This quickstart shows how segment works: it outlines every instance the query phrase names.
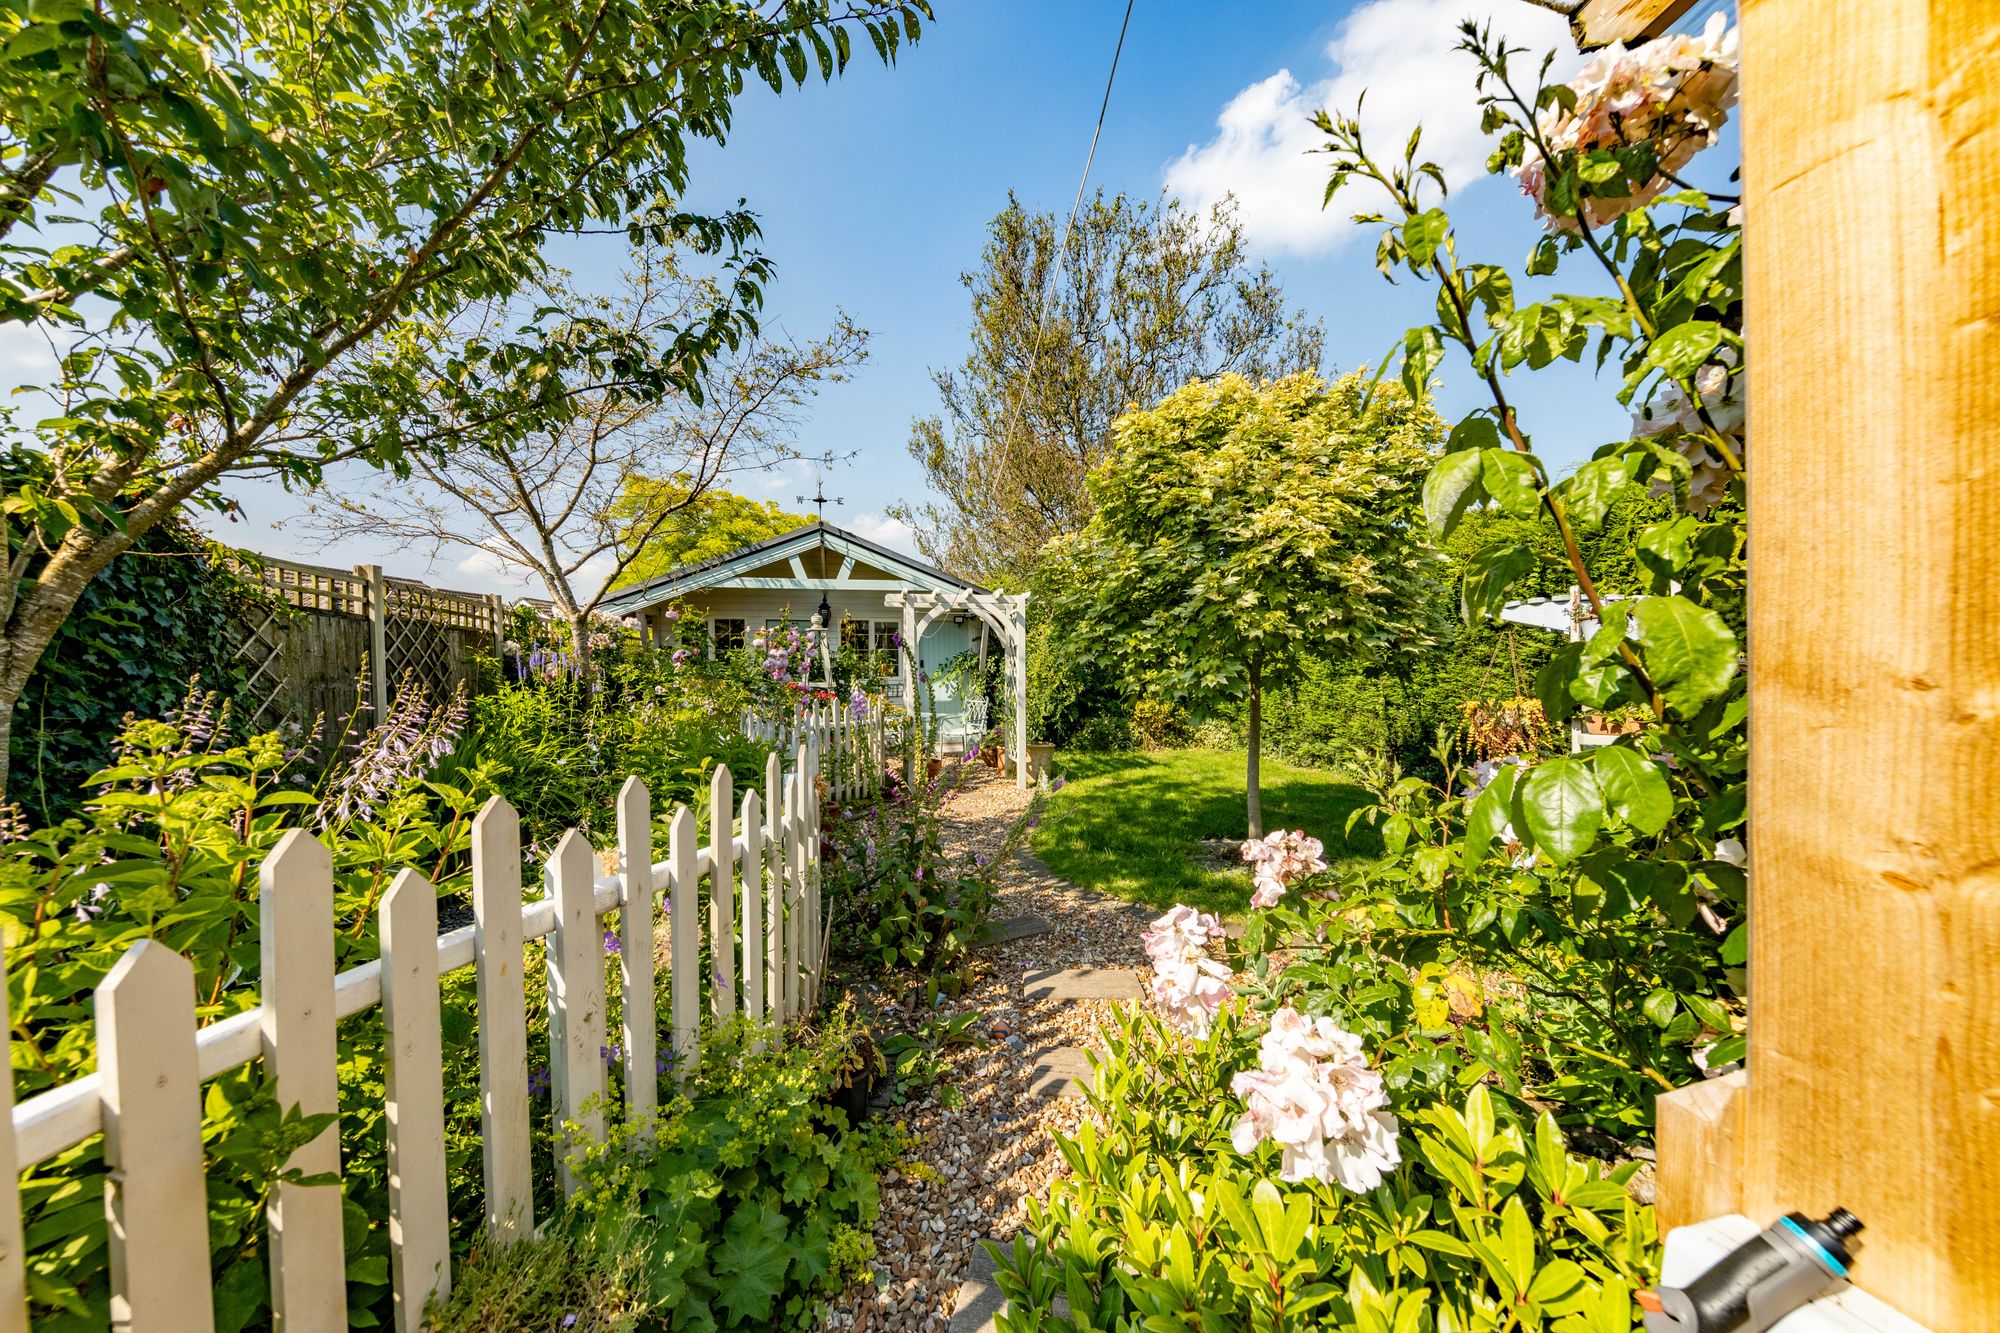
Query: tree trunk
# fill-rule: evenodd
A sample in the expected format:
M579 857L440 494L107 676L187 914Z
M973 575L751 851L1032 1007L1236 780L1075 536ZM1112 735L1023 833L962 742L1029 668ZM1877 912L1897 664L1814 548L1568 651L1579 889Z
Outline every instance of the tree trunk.
M1261 806L1260 779L1261 719L1261 653L1253 653L1249 666L1248 689L1247 761L1246 772L1248 837L1252 839L1261 838L1264 834Z
M13 713L35 670L91 580L153 524L140 529L94 534L81 527L73 528L36 580L24 581L16 591L11 611L0 628L0 797L4 797L10 762Z
M565 608L572 638L573 654L579 676L587 678L591 675L592 661L589 615L586 611Z

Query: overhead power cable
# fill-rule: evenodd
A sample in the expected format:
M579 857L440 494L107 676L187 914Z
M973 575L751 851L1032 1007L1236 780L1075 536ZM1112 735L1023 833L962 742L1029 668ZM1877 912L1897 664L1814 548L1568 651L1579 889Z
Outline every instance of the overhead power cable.
M1050 295L1067 253L1068 246L1092 170L1135 1L1127 0L1105 86L1079 185L1052 260L1049 277L1041 284L1029 362L1021 388L1014 393L1008 417L1001 436L1001 473L1010 461L1011 442L1027 390L1031 389L1036 378Z

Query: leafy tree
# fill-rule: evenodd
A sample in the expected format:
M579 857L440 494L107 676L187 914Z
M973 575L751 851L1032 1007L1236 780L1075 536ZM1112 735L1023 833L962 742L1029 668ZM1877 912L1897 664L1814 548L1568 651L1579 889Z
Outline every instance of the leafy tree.
M812 521L810 516L787 512L776 501L760 501L725 490L709 488L690 497L685 479L636 477L628 482L623 503L633 517L625 539L632 549L632 556L612 586L628 586L659 577L676 569L722 557L748 545L787 533ZM662 513L665 519L641 534L647 514Z
M973 348L958 368L933 371L941 412L914 421L909 448L941 502L898 509L929 557L978 581L1017 585L1036 567L1049 540L1081 530L1092 510L1085 479L1108 451L1112 424L1134 404L1151 404L1188 381L1238 372L1254 379L1319 368L1324 329L1287 309L1281 287L1268 268L1253 266L1231 201L1199 214L1170 199L1155 203L1099 193L1080 214L1058 261L1060 218L1030 213L1015 199L992 220L980 270L961 276L972 296Z
M451 548L483 552L538 581L569 628L575 657L587 666L591 659L590 620L606 593L652 548L652 539L734 474L762 469L791 453L791 426L822 383L841 381L865 355L866 333L843 316L825 337L807 342L754 339L705 361L688 390L661 395L628 384L595 382L588 371L576 367L551 376L568 406L543 418L535 437L486 445L477 410L464 414L461 386L431 388L426 395L440 420L458 414L467 420L466 442L482 447L410 455L407 479L385 477L369 494L337 494L314 514L320 526L439 554ZM431 360L444 365L464 364L527 312L557 341L600 322L638 348L669 335L697 310L714 307L723 297L711 281L683 276L671 253L642 249L620 300L578 293L564 279L553 280L519 302L483 308L461 326L435 331Z
M1151 409L1133 411L1118 421L1112 453L1089 480L1096 511L1082 534L1058 547L1058 557L1081 568L1058 607L1121 673L1127 686L1175 700L1199 717L1240 701L1246 711L1248 828L1252 837L1263 835L1259 786L1262 693L1287 679L1307 655L1361 655L1428 642L1432 632L1427 571L1434 559L1423 543L1415 504L1442 428L1431 407L1389 387L1370 395L1364 378L1350 374L1330 386L1301 373L1259 386L1236 374L1185 386Z
M769 263L756 253L757 222L743 207L715 216L684 211L690 141L723 139L746 75L778 89L844 68L859 30L886 62L929 14L927 0L599 0L584 9L551 0L372 0L307 10L266 0L158 7L111 1L10 9L0 28L0 319L27 325L66 353L45 392L60 410L35 428L34 464L4 498L6 574L0 578L0 733L6 732L30 673L91 579L137 539L190 502L226 505L217 485L232 474L260 473L310 485L328 464L354 457L399 470L417 453L450 449L475 428L486 445L526 439L569 410L559 376L648 393L696 392L701 364L751 332ZM642 348L602 324L550 339L537 327L477 346L441 380L411 332L451 321L473 304L506 299L543 276L551 237L615 229L657 244L688 243L718 261L728 300ZM450 410L440 415L426 395L442 382Z

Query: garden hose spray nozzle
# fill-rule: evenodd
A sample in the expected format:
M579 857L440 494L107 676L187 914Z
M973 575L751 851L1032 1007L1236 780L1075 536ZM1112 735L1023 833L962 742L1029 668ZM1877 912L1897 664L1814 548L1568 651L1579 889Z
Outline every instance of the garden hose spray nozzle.
M1847 1242L1863 1229L1860 1220L1843 1208L1836 1208L1823 1220L1812 1220L1797 1212L1786 1214L1773 1226L1738 1247L1683 1287L1664 1287L1640 1293L1647 1333L1763 1333L1785 1316L1846 1281L1851 1255Z

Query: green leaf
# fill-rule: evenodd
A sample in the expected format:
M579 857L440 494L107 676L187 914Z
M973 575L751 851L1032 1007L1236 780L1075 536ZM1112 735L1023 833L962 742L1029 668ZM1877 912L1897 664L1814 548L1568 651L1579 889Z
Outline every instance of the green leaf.
M1409 329L1404 339L1404 356L1401 369L1402 382L1412 400L1422 401L1428 396L1430 379L1443 354L1440 335L1433 327L1426 325Z
M1469 415L1454 426L1447 439L1445 447L1447 454L1470 449L1501 448L1502 442L1498 426L1491 415L1482 409Z
M1584 531L1594 531L1599 528L1609 507L1634 480L1638 461L1626 453L1588 461L1561 484L1560 493L1573 525Z
M1433 529L1443 536L1449 536L1471 505L1483 497L1481 452L1448 453L1433 466L1424 484L1423 500L1426 517Z
M1409 255L1410 265L1413 270L1421 270L1428 267L1447 233L1449 224L1446 214L1441 209L1433 208L1406 219L1402 229L1403 241Z
M1469 622L1496 615L1504 604L1512 585L1536 568L1537 558L1525 543L1496 543L1484 548L1468 559L1462 583L1461 608L1465 619Z
M1678 1004L1674 992L1665 988L1657 988L1650 992L1642 1004L1642 1010L1648 1019L1658 1027L1665 1028L1673 1019L1678 1009Z
M1644 366L1659 369L1668 375L1682 379L1689 377L1716 353L1722 338L1722 325L1713 321L1689 321L1659 335L1648 350Z
M1540 505L1539 473L1531 456L1511 449L1489 449L1481 452L1481 482L1486 492L1510 515L1517 518L1533 518Z
M1604 813L1603 794L1595 774L1583 760L1565 757L1548 760L1529 771L1520 786L1520 807L1536 845L1558 864L1566 864L1589 849L1601 827Z
M784 1215L768 1200L760 1206L747 1203L738 1207L724 1225L722 1242L714 1252L714 1268L720 1288L719 1303L739 1323L767 1320L791 1260L786 1243L787 1224Z
M1591 757L1606 804L1612 813L1643 835L1652 836L1662 832L1673 812L1672 793L1659 764L1624 745L1611 745L1598 748Z
M1678 595L1640 599L1634 611L1646 664L1654 685L1669 705L1688 717L1726 688L1738 667L1738 639L1719 615Z
M1493 778L1472 802L1468 810L1463 855L1463 867L1470 872L1485 858L1489 846L1509 822L1515 785L1522 771L1514 765L1503 765L1495 774Z

